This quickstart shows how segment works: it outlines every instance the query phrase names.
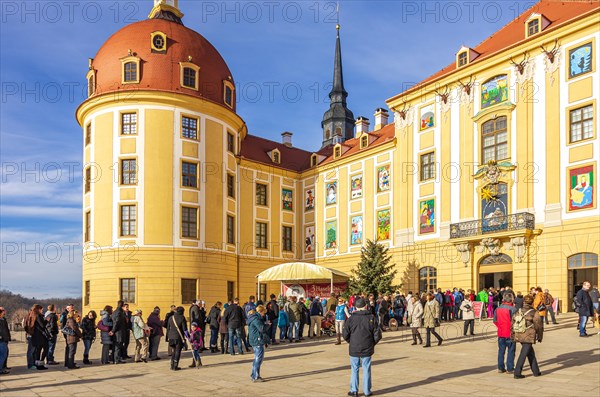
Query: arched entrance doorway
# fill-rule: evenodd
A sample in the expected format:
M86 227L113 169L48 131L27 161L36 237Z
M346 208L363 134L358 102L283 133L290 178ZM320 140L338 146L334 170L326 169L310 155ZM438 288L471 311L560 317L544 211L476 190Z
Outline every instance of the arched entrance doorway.
M571 310L572 299L581 288L584 281L588 281L593 285L597 284L598 276L598 254L586 252L572 255L567 258L568 266L568 291L569 303L568 310Z
M494 287L499 288L506 286L512 286L512 266L513 262L511 257L505 254L501 254L497 255L488 255L482 258L479 263L479 284L478 289Z

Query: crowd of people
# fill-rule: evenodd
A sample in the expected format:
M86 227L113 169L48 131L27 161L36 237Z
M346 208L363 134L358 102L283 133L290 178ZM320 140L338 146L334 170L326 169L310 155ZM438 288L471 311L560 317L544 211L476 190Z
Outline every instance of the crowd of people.
M543 340L544 322L557 324L553 307L554 299L548 290L533 286L526 296L507 287L483 289L479 292L455 288L444 292L440 289L414 294L353 294L347 299L341 296L326 298L271 295L266 303L252 296L242 305L238 297L226 303L217 302L208 310L204 301L194 299L187 313L184 307L172 305L162 319L160 307L156 307L145 320L141 310L130 311L127 302L118 301L115 308L107 304L98 315L92 310L82 317L71 303L58 315L55 305L48 305L46 312L40 305L34 304L22 324L27 336L27 368L34 370L46 370L50 366L59 364L55 359L55 349L59 336L65 339L64 366L69 369L81 368L74 362L78 344L83 340L83 364L91 366L90 350L98 335L102 346L100 364L124 364L130 359L137 363L161 359L158 353L163 338L167 344L171 370L179 371L182 351L192 349L192 360L189 367L201 368L203 353L239 355L254 351L251 381L261 382L260 370L266 347L286 343L298 343L303 340L307 325L309 339L320 338L326 333L335 334L335 344L340 345L343 339L348 342L352 373L350 395L358 395L358 368L363 367L363 388L366 395L370 395L370 358L383 332L405 326L411 330L412 345L432 346L431 337L436 337L438 347L444 340L436 331L442 322L464 321L463 335L473 336L476 316L492 319L497 328L498 346L498 372L513 374L515 378L522 378L523 364L528 360L534 376L541 375L533 345ZM589 319L598 320L599 290L586 281L574 299L574 309L579 315L578 329L581 337L587 336L586 325ZM8 374L8 343L11 339L5 310L0 307L0 374ZM128 353L132 336L135 343L133 358ZM516 343L522 346L515 364ZM425 328L425 345L420 331ZM481 311L476 315L475 302ZM208 331L211 337L206 344Z

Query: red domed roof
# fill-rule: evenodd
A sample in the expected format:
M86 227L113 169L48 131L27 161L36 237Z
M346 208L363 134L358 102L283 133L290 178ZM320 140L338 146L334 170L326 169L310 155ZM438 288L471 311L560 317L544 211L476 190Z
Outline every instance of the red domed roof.
M225 106L224 97L224 80L234 83L230 70L219 52L200 34L178 23L162 19L149 19L128 25L114 34L102 45L93 61L92 66L96 73L96 88L95 95L118 91L145 90L156 90L180 93L204 98ZM122 84L122 58L129 56L129 49L133 55L140 58L140 83ZM198 91L182 87L180 83L180 62L188 62L190 55L193 63L199 67L198 80ZM167 35L167 48L166 53L151 52L151 33L158 31ZM235 91L234 89L232 103L235 111Z

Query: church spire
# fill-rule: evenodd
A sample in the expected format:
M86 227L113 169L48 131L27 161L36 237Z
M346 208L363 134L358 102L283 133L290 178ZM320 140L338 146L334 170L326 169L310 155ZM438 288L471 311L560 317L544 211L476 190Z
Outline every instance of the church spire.
M348 95L344 87L343 76L342 59L340 35L340 26L339 19L336 27L337 35L334 62L334 69L332 85L332 89L329 94L330 102L330 109L325 112L321 123L323 130L323 138L322 147L344 141L353 137L355 123L353 113L347 107L346 99Z

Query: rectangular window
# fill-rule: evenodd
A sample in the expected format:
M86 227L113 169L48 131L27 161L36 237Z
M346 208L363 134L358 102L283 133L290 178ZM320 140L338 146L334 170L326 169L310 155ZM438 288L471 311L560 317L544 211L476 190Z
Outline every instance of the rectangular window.
M137 133L137 113L121 113L121 135L131 135Z
M225 102L228 106L232 107L232 91L231 87L227 86L225 86Z
M85 170L85 188L84 192L88 194L91 190L91 167L87 167Z
M185 138L196 140L198 135L198 119L182 116L182 136Z
M189 88L196 89L196 72L194 69L186 67L184 70L183 84L184 86Z
M85 229L84 238L85 242L89 242L91 237L91 211L87 211L85 215Z
M259 289L259 293L257 298L262 301L265 302L267 301L267 285L263 283L264 284L256 285L256 286L255 290Z
M137 80L137 63L135 62L126 62L124 66L124 81L127 82L136 82Z
M235 218L229 215L227 217L227 243L230 244L235 244Z
M120 279L120 292L121 300L126 303L135 303L135 293L136 283L134 278L126 278L124 279Z
M570 143L576 142L592 138L594 133L593 116L593 105L587 105L587 106L570 111Z
M267 187L266 185L257 183L256 186L256 202L255 200L256 205L260 205L265 206L267 205Z
M85 141L85 146L88 146L91 142L91 134L92 130L91 123L90 123L86 126Z
M256 246L257 248L266 249L267 247L267 224L265 223L257 222L256 225Z
M181 304L190 304L197 299L197 279L181 279Z
M85 287L84 302L84 306L85 306L89 305L90 297L90 280L86 280L85 283Z
M197 188L197 179L198 164L193 163L182 162L182 186L187 187Z
M136 176L137 172L136 161L135 159L130 159L126 160L121 160L121 185L133 185L137 183L137 180Z
M227 133L227 148L228 152L235 153L235 138L233 134L229 133Z
M292 227L284 226L282 228L282 241L283 251L292 251Z
M181 223L182 227L182 237L197 238L197 208L187 207L182 207L182 219Z
M539 21L540 20L536 19L531 21L528 23L528 36L534 35L535 34L539 32Z
M424 181L435 178L435 154L432 152L420 156L420 181Z
M463 66L467 64L468 57L467 56L467 51L460 53L458 57L458 67Z
M233 301L234 297L235 289L235 283L232 281L227 281L227 297L228 301Z
M136 236L136 217L137 219L136 210L136 205L125 205L121 207L121 215L120 213L121 221L120 223L121 227L121 231L120 236Z
M227 193L228 197L235 198L235 180L233 175L229 174L227 174Z

